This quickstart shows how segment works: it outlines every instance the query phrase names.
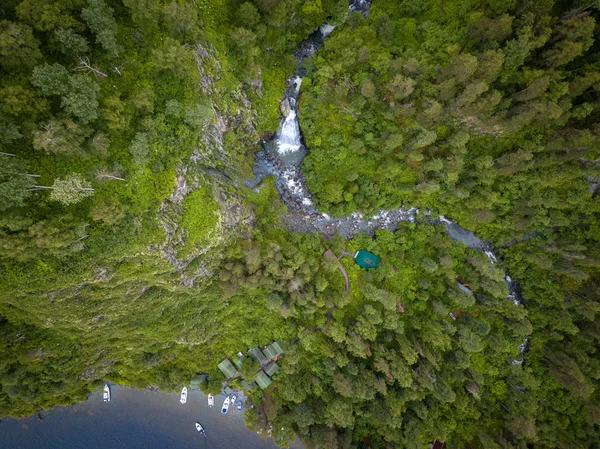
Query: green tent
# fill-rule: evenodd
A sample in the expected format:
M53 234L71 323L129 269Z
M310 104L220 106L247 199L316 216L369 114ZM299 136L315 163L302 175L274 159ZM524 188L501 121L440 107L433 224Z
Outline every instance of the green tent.
M355 262L360 266L367 269L371 268L375 268L379 265L380 261L381 261L379 257L366 250L358 250L354 256Z
M232 364L229 359L224 359L223 361L218 364L218 367L225 376L227 380L235 376L237 372L236 368Z
M265 373L271 377L279 370L279 366L274 362L270 362L264 369Z
M271 379L266 375L264 371L260 370L262 371L259 371L255 379L256 383L258 384L260 388L264 390L265 389L272 383Z

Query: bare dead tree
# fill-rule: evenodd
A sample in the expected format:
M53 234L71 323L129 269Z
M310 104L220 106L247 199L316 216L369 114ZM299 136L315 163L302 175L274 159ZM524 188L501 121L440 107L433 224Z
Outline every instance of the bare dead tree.
M103 179L110 179L122 181L126 181L127 180L119 176L120 174L121 173L115 171L111 173L112 172L110 172L106 170L102 169L97 172L96 177L96 178L100 180Z
M87 71L93 73L97 76L106 77L104 78L108 77L108 75L96 68L92 67L90 63L88 58L80 57L79 58L79 65L75 68L78 70Z
M120 76L122 76L122 74L120 70L120 67L114 66L113 65L112 70Z
M12 157L16 157L16 155L11 153L0 152L0 155L10 156Z

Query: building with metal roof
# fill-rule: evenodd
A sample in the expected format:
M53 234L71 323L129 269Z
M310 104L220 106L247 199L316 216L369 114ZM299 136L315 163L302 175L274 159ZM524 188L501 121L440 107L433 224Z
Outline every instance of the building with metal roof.
M266 389L272 382L271 380L263 370L260 370L257 374L255 381L262 390Z
M284 353L282 345L277 340L266 347L263 351L266 357L270 360L283 354Z
M265 373L270 377L271 377L279 370L279 366L274 362L270 362L264 369Z
M262 365L263 364L265 363L269 360L260 349L260 348L256 347L255 348L251 348L248 352L249 356Z
M360 250L355 253L354 258L355 262L360 266L367 269L371 268L375 268L379 265L380 261L381 261L379 257L368 251L364 250Z
M236 369L229 359L226 358L221 362L218 365L218 367L225 376L227 380L228 379L229 379L236 376L237 375L237 371Z

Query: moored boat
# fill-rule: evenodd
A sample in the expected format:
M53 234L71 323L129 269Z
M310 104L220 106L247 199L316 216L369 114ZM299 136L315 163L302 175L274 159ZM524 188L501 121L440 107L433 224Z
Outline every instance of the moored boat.
M180 402L183 404L185 404L187 400L187 388L185 385L182 389L181 393Z
M209 394L208 397L208 405L209 407L213 407L214 405L214 396L211 394Z
M237 406L237 410L241 410L242 408L242 401L240 401L242 400L238 401Z
M103 398L104 402L109 402L111 399L111 393L110 388L108 384L105 384L104 387L103 394Z
M228 396L223 403L222 410L221 409L222 414L227 414L229 406L230 406L230 397Z
M237 398L236 395L232 395L231 398L231 404L235 404L236 398Z
M196 428L199 433L204 435L205 436L206 436L205 431L202 425L198 422L195 423Z

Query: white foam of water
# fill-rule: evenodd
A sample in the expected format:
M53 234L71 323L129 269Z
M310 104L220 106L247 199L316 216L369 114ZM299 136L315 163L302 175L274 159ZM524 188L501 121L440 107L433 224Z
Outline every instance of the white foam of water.
M326 220L330 220L331 218L328 214L324 213L322 213L323 218Z
M296 76L293 80L295 87L296 94L298 94L299 93L302 82L302 78L300 76Z
M488 257L489 258L491 263L494 264L495 264L497 260L495 256L492 252L488 251L485 251L485 253Z
M332 25L328 23L324 23L320 28L320 31L322 35L324 38L330 35L332 31L336 28L336 25Z
M292 169L289 169L284 171L281 175L288 189L292 194L301 197L306 197L302 184L295 179L296 175L297 175L296 171Z
M312 206L313 204L313 202L308 198L303 198L302 203L304 204L302 205L308 206Z
M439 216L439 221L445 224L451 224L452 222L444 216L442 215Z
M300 136L300 130L295 110L292 109L282 125L277 140L277 146L279 154L285 154L290 152L294 152L300 149L301 145Z

